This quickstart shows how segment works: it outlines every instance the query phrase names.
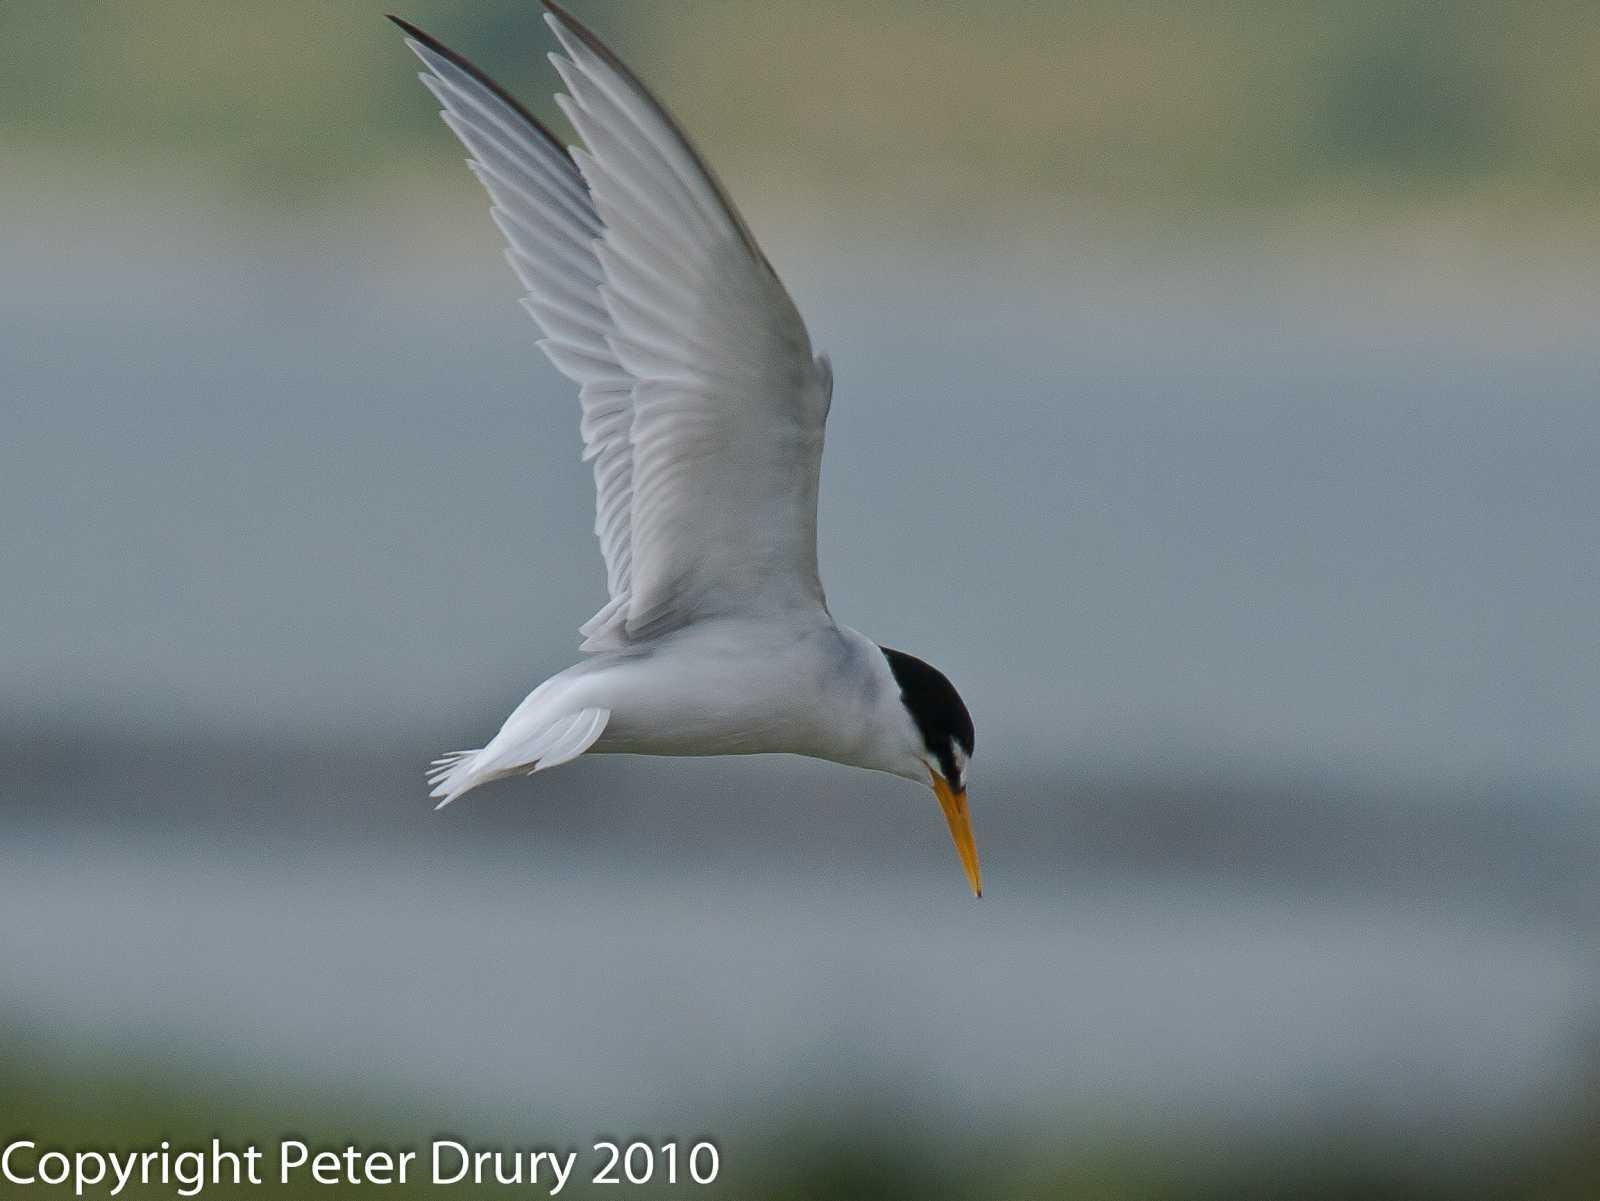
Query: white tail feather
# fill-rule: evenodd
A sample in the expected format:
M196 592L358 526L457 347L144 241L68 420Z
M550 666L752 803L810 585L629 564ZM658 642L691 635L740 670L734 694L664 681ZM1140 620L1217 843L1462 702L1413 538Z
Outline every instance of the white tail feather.
M575 713L566 714L530 732L517 718L523 714L520 708L485 748L450 753L434 761L426 780L432 787L430 796L439 800L439 810L477 786L520 772L529 774L566 763L586 752L601 736L612 714L608 708L586 708Z

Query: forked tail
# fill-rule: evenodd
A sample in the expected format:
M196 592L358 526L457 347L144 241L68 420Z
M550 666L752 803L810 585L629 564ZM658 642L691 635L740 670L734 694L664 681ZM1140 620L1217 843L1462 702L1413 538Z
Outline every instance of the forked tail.
M595 707L564 715L538 728L531 730L520 708L485 748L450 753L434 761L426 780L433 787L430 796L439 800L439 809L480 785L516 774L530 774L569 762L587 751L601 736L611 716L610 709Z

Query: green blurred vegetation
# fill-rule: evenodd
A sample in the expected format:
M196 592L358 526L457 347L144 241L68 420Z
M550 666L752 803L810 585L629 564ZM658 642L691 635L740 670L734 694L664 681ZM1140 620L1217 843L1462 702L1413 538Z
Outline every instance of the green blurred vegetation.
M1563 0L1351 0L1333 5L1305 0L1166 3L1149 0L996 3L698 0L671 3L573 3L648 76L720 162L780 168L785 179L886 203L963 204L982 196L1080 199L1113 204L1217 209L1358 202L1491 204L1512 211L1579 210L1600 194L1600 6ZM437 158L444 136L379 3L314 0L17 0L0 7L0 144L91 154L123 162L196 160L228 189L276 200L310 199ZM391 0L413 18L492 71L555 121L552 74L534 0Z
M1600 1141L1591 1106L1560 1127L1504 1140L1466 1132L1448 1147L1395 1130L1391 1139L1349 1135L1334 1121L1292 1136L1280 1129L1262 1137L1126 1122L1116 1126L1065 1117L1056 1133L996 1138L936 1123L925 1099L879 1096L842 1098L842 1109L817 1096L741 1130L718 1134L723 1172L713 1187L595 1187L575 1177L561 1196L683 1196L774 1201L986 1201L998 1197L1077 1201L1579 1201L1600 1196ZM274 1091L242 1096L181 1082L166 1068L27 1055L25 1038L13 1037L0 1061L0 1145L28 1137L45 1149L153 1149L169 1139L175 1150L206 1147L214 1136L233 1149L254 1143L264 1150L264 1186L207 1185L201 1197L326 1197L328 1186L278 1185L270 1179L277 1139L296 1137L320 1151L358 1142L366 1150L426 1149L433 1137L450 1137L475 1146L588 1145L585 1136L527 1115L520 1138L501 1140L468 1130L441 1128L427 1097L375 1099L354 1082L346 1095L290 1095L281 1075ZM501 1188L414 1184L382 1186L380 1195L400 1201L422 1197L482 1196L507 1191ZM161 1188L135 1195L176 1195ZM771 1096L755 1109L771 1111Z

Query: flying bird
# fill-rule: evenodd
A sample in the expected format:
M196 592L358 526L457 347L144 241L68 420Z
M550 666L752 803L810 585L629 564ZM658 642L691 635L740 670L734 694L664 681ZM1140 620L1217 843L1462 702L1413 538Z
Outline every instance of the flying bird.
M556 98L583 143L568 149L506 91L464 58L406 21L391 16L426 69L421 74L485 188L546 355L579 389L581 437L597 488L596 529L610 598L581 629L584 659L537 686L485 746L437 759L427 779L441 807L490 780L547 770L586 754L707 755L793 753L900 776L931 788L942 807L970 887L981 896L981 881L966 795L975 731L967 707L946 676L925 661L878 644L832 618L819 577L816 541L820 463L834 380L827 356L815 354L797 307L716 176L666 109L599 38L554 2L544 15L562 50L549 55L567 90Z

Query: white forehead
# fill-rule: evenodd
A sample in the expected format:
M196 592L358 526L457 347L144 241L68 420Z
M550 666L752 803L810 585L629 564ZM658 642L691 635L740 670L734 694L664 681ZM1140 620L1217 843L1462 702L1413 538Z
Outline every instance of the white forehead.
M953 783L963 787L966 779L969 757L956 739L952 738L950 743L953 762L956 768L957 778Z

